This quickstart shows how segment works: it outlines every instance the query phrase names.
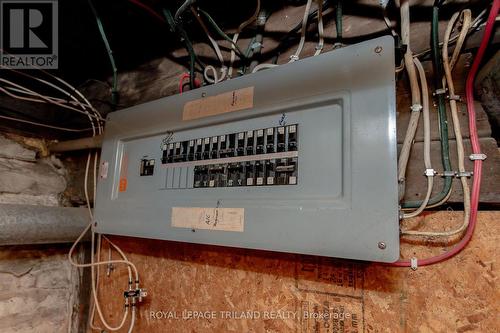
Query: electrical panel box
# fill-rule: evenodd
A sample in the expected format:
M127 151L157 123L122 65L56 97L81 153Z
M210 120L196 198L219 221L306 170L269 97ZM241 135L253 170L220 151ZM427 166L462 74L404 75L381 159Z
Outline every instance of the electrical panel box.
M98 232L102 233L238 247L386 262L397 261L399 254L399 238L394 59L393 39L389 36L376 39L277 67L111 113L107 119L101 159L95 214Z

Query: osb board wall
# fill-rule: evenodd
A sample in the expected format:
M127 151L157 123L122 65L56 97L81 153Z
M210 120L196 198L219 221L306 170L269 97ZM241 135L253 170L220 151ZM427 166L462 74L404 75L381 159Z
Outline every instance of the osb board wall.
M111 237L138 267L143 287L148 289L149 295L139 308L139 316L134 332L411 332L497 332L500 326L500 294L497 284L499 270L496 261L500 230L500 212L481 212L474 239L464 251L452 259L438 265L418 268L415 272L407 268L392 268L377 264L299 255L120 237ZM107 278L104 273L100 280L102 285L100 297L106 317L113 323L117 322L123 310L123 291L126 287L126 270L118 267ZM427 214L411 222L429 229L451 228L461 224L462 212L443 211ZM420 258L445 251L446 247L428 248L402 243L402 255L407 258L417 254ZM107 258L107 245L103 245L103 257Z

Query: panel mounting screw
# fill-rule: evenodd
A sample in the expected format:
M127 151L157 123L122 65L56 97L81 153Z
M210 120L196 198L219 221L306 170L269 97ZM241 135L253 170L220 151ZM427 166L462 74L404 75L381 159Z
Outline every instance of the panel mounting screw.
M206 97L206 93L204 91L201 95L201 97Z
M386 249L386 244L383 242L379 242L378 245L379 248L383 250Z
M374 49L375 53L381 53L383 49L381 46L378 46Z

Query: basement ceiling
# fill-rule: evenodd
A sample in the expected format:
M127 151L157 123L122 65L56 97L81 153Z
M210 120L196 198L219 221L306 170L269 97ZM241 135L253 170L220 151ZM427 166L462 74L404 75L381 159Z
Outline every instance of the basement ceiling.
M167 59L169 66L177 68L179 72L186 71L189 61L179 35L172 33L166 23L162 12L164 8L174 13L184 1L164 1L110 0L93 2L96 12L100 18L114 56L119 75L132 71L140 71L153 78L156 74L152 69L159 59ZM130 80L126 76L121 79L122 98L116 107L111 104L110 90L112 71L107 52L97 26L95 17L87 0L59 0L59 69L52 72L86 93L91 102L104 114L139 102L173 93L166 88L159 96L127 98L125 91ZM271 18L264 31L264 46L259 60L265 62L295 46L300 36L300 29L290 34L290 30L301 22L305 1L281 0L277 1L263 0L262 6ZM383 20L382 11L377 0L343 1L344 22L360 22L356 24L345 25L343 44L351 44L390 33ZM57 126L80 128L88 126L88 120L82 115L49 105L16 100L0 93L0 115L19 118ZM255 1L241 1L237 3L227 0L216 1L200 0L195 4L209 13L223 30L232 36L238 25L252 15L255 10ZM207 64L216 64L216 59L207 43L206 36L191 13L187 12L182 18L182 23L198 54L200 60ZM71 133L24 124L2 119L0 129L27 135L56 139L63 139L85 136L85 133ZM54 95L52 91L21 74L25 73L47 78L45 74L35 70L24 71L20 74L1 69L0 76L39 92ZM412 22L429 24L432 1L416 1L412 8ZM335 31L335 14L325 14L325 28L333 33L325 35L326 51L338 42ZM452 13L466 5L466 1L452 3L442 9L441 18L446 21ZM241 44L255 34L255 27L251 26L242 33ZM398 18L398 8L391 2L387 11L389 18ZM308 39L317 41L317 33L313 21ZM487 5L488 1L475 1L478 12ZM323 8L334 7L338 1L326 0ZM147 91L150 87L145 85L142 91ZM222 45L230 45L219 39ZM141 93L135 90L136 95Z

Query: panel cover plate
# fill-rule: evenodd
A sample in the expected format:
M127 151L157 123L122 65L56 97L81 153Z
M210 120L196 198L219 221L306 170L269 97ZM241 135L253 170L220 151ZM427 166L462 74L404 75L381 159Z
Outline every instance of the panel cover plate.
M108 116L100 164L107 169L99 179L95 212L97 231L101 233L308 254L373 261L392 262L399 258L399 244L394 57L393 38L386 36L274 68L115 112ZM278 148L278 133L264 142L275 144L261 156L240 154L220 140L235 140L239 134L271 128L275 130L296 124L296 147ZM191 142L216 140L218 136L217 146L219 150L205 160L202 155L182 154L183 149L190 152ZM266 168L262 178L248 173L251 185L246 183L247 170ZM163 153L171 144L174 150ZM380 242L385 243L385 249L378 248Z

